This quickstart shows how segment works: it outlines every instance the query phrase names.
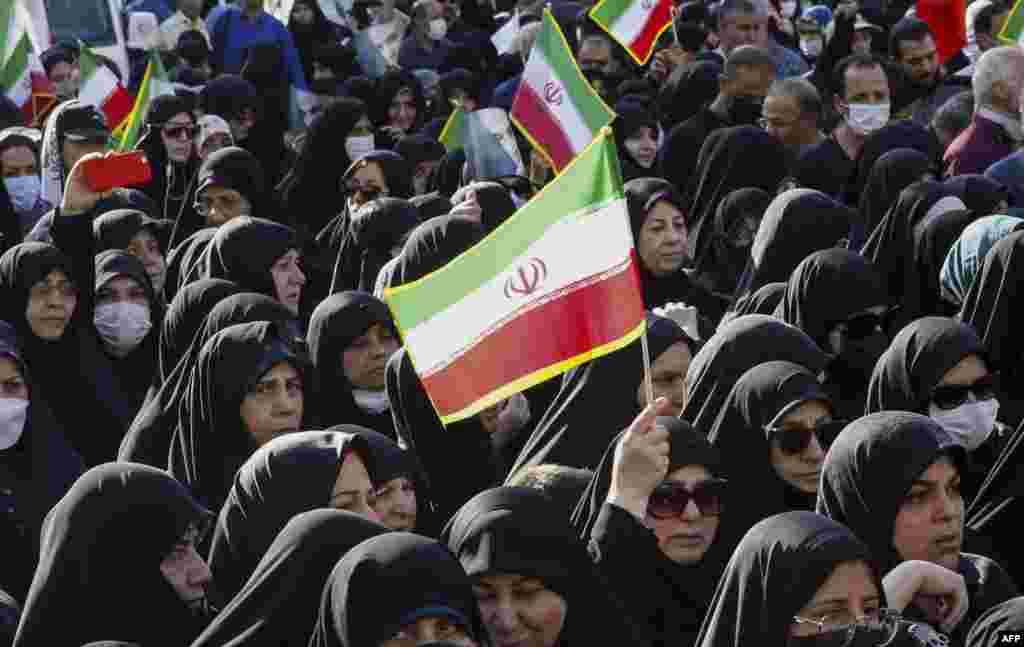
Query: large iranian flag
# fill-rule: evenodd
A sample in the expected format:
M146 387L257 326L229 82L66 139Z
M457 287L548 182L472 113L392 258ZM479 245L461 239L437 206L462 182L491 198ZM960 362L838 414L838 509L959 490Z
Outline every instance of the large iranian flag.
M659 37L672 24L671 10L672 0L602 0L588 13L594 22L626 49L637 63L643 65L649 60Z
M618 349L637 339L644 330L644 309L617 153L610 129L605 129L596 141L540 193L482 241L440 269L412 283L387 289L384 293L412 361L443 423L465 419L508 397L585 362Z
M561 171L592 142L600 130L611 123L616 115L603 101L583 76L562 33L549 8L545 8L542 26L537 35L512 106L511 118L529 140L548 160L557 171Z
M113 130L119 127L132 111L134 100L113 72L96 58L95 54L83 43L80 49L79 65L81 80L78 98L81 103L94 106L105 115L108 127Z
M16 0L0 0L0 25L4 30L2 41L4 47L0 61L0 87L8 98L22 110L28 120L32 120L55 100L52 86L39 59L31 34L31 18Z

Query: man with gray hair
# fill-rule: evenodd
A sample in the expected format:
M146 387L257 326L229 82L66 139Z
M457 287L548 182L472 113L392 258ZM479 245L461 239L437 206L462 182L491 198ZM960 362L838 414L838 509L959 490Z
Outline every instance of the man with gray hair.
M1013 153L1024 139L1021 121L1021 94L1024 89L1024 50L1017 45L989 49L978 59L972 81L975 104L975 112L971 125L956 138L948 148L944 157L947 176L984 173L989 166Z
M812 83L803 79L786 79L774 82L769 90L762 109L762 118L759 124L797 156L822 140L823 136L818 126L822 111L822 101L819 93Z
M802 75L810 69L805 60L797 53L783 46L770 36L769 28L772 17L772 9L767 0L722 0L715 12L717 23L717 34L719 41L718 53L726 60L736 47L751 46L762 48L770 52L775 64L777 78L783 79Z

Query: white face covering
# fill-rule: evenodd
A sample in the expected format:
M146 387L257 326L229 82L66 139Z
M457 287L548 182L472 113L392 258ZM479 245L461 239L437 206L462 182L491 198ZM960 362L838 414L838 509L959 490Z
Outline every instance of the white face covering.
M867 135L880 129L887 124L890 118L890 103L880 104L850 104L847 122L855 132L861 135Z
M987 400L966 402L958 407L950 410L944 410L937 408L933 403L929 409L929 416L937 422L959 442L969 452L974 451L984 443L994 430L999 407L999 401L992 398Z
M814 58L819 56L823 49L823 39L819 36L812 36L814 37L802 38L800 40L800 49L804 55Z
M110 353L119 358L125 357L138 347L152 327L149 307L133 303L110 303L97 306L95 310L94 323L96 329Z
M15 211L22 213L30 211L36 204L41 192L41 178L37 175L32 175L4 178L4 183L12 202Z
M9 449L18 441L23 432L27 419L27 411L29 404L28 399L8 398L0 398L0 451Z
M447 34L447 22L442 18L436 18L438 19L431 20L428 27L428 35L432 40L437 41L443 40Z
M351 161L355 161L359 159L374 150L375 142L373 134L363 136L354 136L346 138L345 143L345 151Z
M387 395L386 390L373 391L358 389L353 389L352 394L357 405L361 409L365 412L374 415L378 415L390 410L390 402Z

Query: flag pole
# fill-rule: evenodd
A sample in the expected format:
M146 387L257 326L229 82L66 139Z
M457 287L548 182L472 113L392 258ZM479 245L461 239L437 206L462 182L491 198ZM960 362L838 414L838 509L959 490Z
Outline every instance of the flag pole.
M641 340L642 356L644 368L644 386L647 405L649 406L654 403L653 383L652 385L650 354L649 351L646 324L641 335Z

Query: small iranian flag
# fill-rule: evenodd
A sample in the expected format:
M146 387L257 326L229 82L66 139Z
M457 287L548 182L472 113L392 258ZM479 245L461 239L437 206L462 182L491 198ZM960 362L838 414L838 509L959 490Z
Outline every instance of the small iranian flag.
M487 108L466 112L460 107L456 107L443 128L439 140L449 153L461 150L465 153L470 175L474 179L491 179L509 176L521 176L525 174L525 167L522 161L507 112L500 108Z
M173 87L168 78L158 51L154 49L149 51L149 61L135 101L130 113L113 132L113 137L119 142L118 149L122 151L133 150L136 146L142 134L142 129L150 105L155 97L173 93Z
M1003 41L1010 44L1024 44L1024 0L1016 0L1002 30L998 36Z
M649 60L659 37L672 24L671 10L672 0L601 0L589 13L590 17L615 40L626 49L638 64L643 65Z
M81 85L78 98L81 103L94 106L104 114L109 128L115 129L121 126L133 109L133 99L113 72L97 58L95 54L83 43L79 60L81 79Z
M445 424L465 419L512 395L634 341L644 332L645 314L617 153L610 129L603 130L598 139L541 192L482 241L440 269L416 281L383 292L412 361L437 412Z
M603 101L583 76L560 29L549 8L545 8L542 26L538 33L513 103L511 117L533 146L543 154L557 171L561 171L592 142L600 130L611 123L616 115Z
M23 111L27 120L32 120L55 100L54 92L33 45L30 18L15 0L0 0L0 23L5 29L2 42L4 47L0 61L0 86L8 98Z

